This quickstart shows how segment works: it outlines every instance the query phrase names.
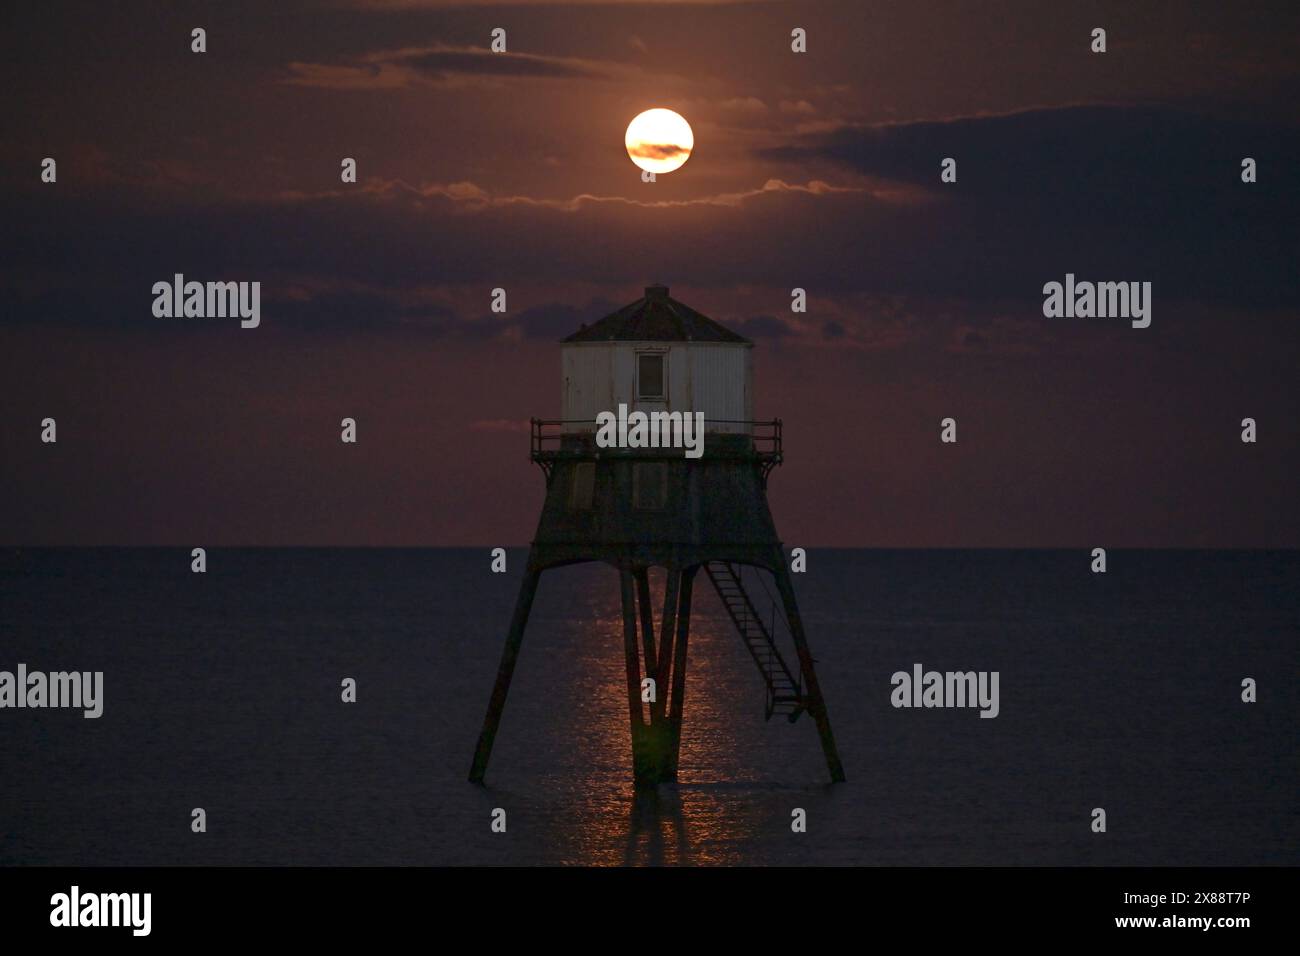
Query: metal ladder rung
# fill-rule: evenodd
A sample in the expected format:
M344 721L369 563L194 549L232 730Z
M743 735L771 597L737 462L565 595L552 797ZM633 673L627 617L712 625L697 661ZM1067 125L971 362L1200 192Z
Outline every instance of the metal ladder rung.
M776 646L773 635L768 632L752 603L738 574L728 561L705 562L705 569L719 597L764 680L766 694L765 713L769 718L775 713L787 714L792 722L805 708L801 680L796 680Z

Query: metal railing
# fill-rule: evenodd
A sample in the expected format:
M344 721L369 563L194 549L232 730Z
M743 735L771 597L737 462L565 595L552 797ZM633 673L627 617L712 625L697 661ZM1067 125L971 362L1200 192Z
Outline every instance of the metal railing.
M783 461L782 419L746 420L705 419L706 438L705 455L711 457L747 458L759 463L764 479L771 469ZM596 422L592 420L548 420L531 418L530 458L547 469L557 460L569 458L578 459L619 455L643 455L647 452L666 451L670 448L600 448L595 445ZM709 431L710 426L745 426L737 431ZM709 445L709 439L727 449L715 455Z

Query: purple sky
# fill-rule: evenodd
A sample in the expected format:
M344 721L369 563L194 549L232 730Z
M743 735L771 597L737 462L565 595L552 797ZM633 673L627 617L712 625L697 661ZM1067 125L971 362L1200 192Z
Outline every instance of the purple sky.
M769 485L777 524L787 544L811 546L1297 547L1299 185L1300 9L1289 3L754 3L283 3L48 3L6 13L0 250L0 542L8 544L487 545L527 543L535 527L543 476L527 460L526 419L559 412L559 337L665 282L679 299L756 340L757 415L785 419L787 461ZM174 275L262 282L262 327L246 332L234 320L153 318L151 285ZM1119 319L1044 319L1041 287L1070 271L1082 279L1153 282L1152 327L1138 331ZM653 105L679 110L693 125L697 149L680 171L644 184L622 148L627 121ZM487 53L492 28L506 28L509 54ZM40 444L40 419L58 419L58 445ZM338 441L342 417L358 419L359 444ZM358 159L359 183L338 182L342 157ZM958 444L939 443L939 420L957 418ZM938 182L942 157L958 159L958 183ZM1259 443L1240 442L1240 419L1258 419ZM58 159L58 183L38 181L43 157ZM1108 53L1088 51L1094 26L1108 29ZM189 52L192 27L208 30L208 53ZM789 52L794 26L808 30L808 54ZM808 313L789 312L793 287L808 289ZM1240 182L1243 156L1258 159L1259 182ZM510 311L492 314L490 292L505 287Z

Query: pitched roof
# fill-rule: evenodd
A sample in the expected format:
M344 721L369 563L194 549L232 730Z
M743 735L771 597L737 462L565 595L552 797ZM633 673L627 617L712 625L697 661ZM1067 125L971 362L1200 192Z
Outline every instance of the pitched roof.
M666 286L654 285L645 288L645 296L589 326L585 325L564 339L563 342L632 341L684 341L750 343L748 339L728 329L711 319L670 297Z

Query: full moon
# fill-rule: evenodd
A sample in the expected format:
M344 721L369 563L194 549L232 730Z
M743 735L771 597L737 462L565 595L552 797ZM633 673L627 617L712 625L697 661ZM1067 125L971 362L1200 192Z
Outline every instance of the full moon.
M630 122L625 135L625 144L629 157L640 168L655 174L672 172L682 166L689 158L694 145L694 137L690 126L684 118L674 111L662 108L654 108L641 113Z

